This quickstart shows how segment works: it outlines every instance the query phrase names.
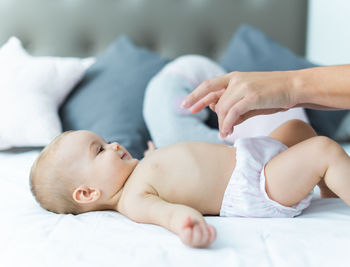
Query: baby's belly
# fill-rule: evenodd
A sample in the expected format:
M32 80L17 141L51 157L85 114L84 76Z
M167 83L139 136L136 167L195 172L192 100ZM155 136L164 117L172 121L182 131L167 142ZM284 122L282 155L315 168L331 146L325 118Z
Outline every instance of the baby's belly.
M219 214L222 202L223 196L235 165L235 157L234 148L213 153L202 154L200 149L190 153L180 153L178 157L174 152L171 159L157 161L159 171L155 171L151 181L152 185L162 199L172 203L183 204L194 208L203 214L214 215Z
M203 214L212 215L218 215L220 211L221 206L224 193L228 182L223 182L228 179L222 179L219 183L219 179L215 179L217 180L217 184L213 185L207 184L203 181L199 185L195 183L189 183L185 185L172 184L174 185L167 185L167 187L162 187L159 191L159 196L163 199L169 202L174 203L186 205L191 207L197 210Z

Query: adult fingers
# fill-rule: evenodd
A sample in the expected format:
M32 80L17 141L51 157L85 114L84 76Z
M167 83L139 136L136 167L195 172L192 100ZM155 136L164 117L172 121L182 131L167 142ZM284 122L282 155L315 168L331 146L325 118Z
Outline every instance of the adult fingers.
M190 112L192 113L196 113L200 111L207 106L211 104L216 104L225 91L225 89L223 89L213 92L211 92L200 100L195 104L191 107Z
M203 82L188 95L187 95L182 103L182 107L185 108L189 108L211 92L221 90L222 88L226 88L230 80L230 78L229 74L224 74L226 75L219 76L209 80L207 80Z
M250 99L244 98L243 99L231 107L227 113L226 115L225 113L219 122L219 126L221 135L224 138L228 135L233 131L233 126L240 117L251 109L251 104L249 100Z
M209 106L210 109L215 112L215 104L213 103L212 102Z
M235 90L237 89L233 87L236 85L230 83L229 85L220 98L215 106L215 111L217 114L219 126L220 133L224 133L222 128L224 119L225 119L226 115L233 106L242 99L242 97L239 90ZM223 137L222 134L221 137Z

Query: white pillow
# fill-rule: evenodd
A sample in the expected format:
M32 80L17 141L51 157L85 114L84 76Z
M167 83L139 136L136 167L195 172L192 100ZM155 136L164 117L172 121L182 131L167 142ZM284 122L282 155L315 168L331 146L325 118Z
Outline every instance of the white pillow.
M13 147L38 146L45 146L56 136L62 132L62 128L58 114L58 107L73 88L81 79L87 68L93 63L93 59L64 58L52 57L35 57L28 54L24 49L20 41L16 38L12 36L0 49L0 148L1 150Z

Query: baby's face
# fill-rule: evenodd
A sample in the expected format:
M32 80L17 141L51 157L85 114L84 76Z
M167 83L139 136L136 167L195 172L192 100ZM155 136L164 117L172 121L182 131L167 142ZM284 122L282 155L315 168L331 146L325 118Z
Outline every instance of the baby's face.
M133 158L125 148L115 142L108 144L102 138L90 131L81 130L73 132L67 135L61 140L57 154L58 158L62 160L65 167L70 177L81 183L97 188L101 191L103 198L111 197L117 193L122 187L138 163L137 159Z

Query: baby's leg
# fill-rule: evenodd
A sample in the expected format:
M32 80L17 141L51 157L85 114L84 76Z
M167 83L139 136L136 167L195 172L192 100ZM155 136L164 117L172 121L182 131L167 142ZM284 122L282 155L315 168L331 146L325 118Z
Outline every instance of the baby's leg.
M307 139L317 136L317 135L313 128L308 124L300 120L290 120L280 126L269 135L271 137L278 140L283 143L287 146L290 147ZM324 198L333 198L338 196L335 194L328 188L323 179L322 178L318 184L317 184L320 189L321 197Z
M266 183L266 191L270 198L285 206L291 206L298 203L305 198L316 185L323 179L326 185L350 206L350 158L339 144L332 140L326 137L319 136L310 138L289 148L289 149L279 154L267 163L265 167Z

